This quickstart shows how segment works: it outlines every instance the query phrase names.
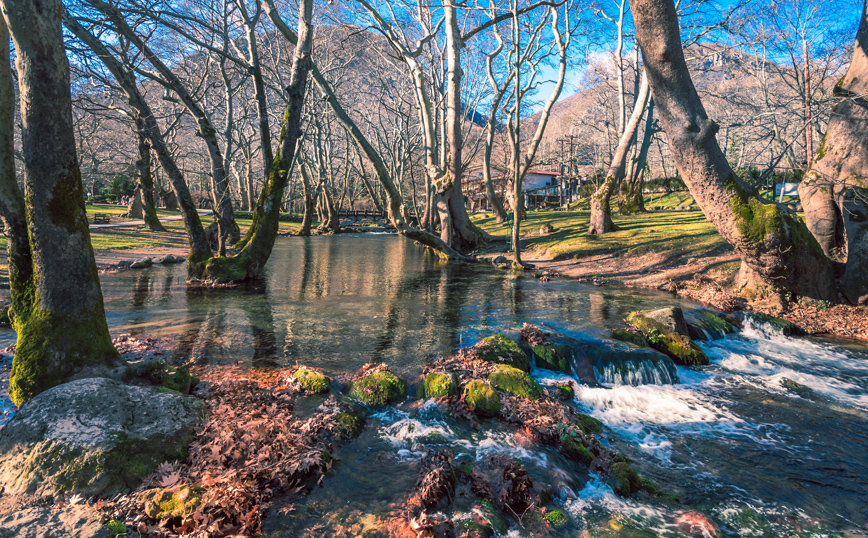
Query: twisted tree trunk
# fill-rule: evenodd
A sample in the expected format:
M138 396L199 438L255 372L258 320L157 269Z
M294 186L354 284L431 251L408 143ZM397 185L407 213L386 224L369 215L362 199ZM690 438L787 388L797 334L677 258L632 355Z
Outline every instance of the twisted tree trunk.
M865 190L868 186L868 103L865 97L868 93L868 2L866 0L857 34L852 61L846 74L835 87L835 94L839 100L835 106L825 135L810 169L798 187L808 227L826 254L833 260L845 264L840 284L843 295L853 303L868 304L868 205L866 205Z
M121 360L111 341L107 326L97 269L91 244L74 136L69 68L64 49L61 25L62 4L60 0L3 0L0 5L7 26L15 44L20 99L25 190L27 207L26 215L33 274L25 281L20 273L10 281L15 287L14 325L18 336L10 379L9 396L18 406L46 389L64 382L84 369L118 365ZM6 123L0 129L7 132L13 125ZM7 81L1 91L8 92L10 88ZM12 97L3 97L4 104ZM21 259L16 252L16 264Z
M831 266L817 242L801 222L783 206L761 200L750 192L730 167L715 138L719 126L709 119L690 77L683 53L676 9L672 0L632 0L637 41L642 49L648 80L677 165L692 195L723 238L731 244L742 259L739 287L748 298L761 298L768 293L780 297L789 293L821 299L835 299Z
M151 231L166 232L157 215L154 197L154 185L151 162L150 145L144 120L136 113L135 122L139 153L139 157L136 163L138 188L133 200L138 199L145 224Z

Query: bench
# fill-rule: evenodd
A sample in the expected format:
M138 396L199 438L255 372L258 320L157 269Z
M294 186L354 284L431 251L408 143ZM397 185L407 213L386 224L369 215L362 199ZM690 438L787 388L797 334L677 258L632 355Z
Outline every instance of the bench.
M95 213L93 216L93 224L106 224L110 223L110 218L109 214L101 213Z

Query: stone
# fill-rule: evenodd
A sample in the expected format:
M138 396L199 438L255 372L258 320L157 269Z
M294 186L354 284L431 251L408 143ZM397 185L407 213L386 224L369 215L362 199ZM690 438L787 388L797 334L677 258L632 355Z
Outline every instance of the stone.
M131 266L134 262L134 260L128 260L124 259L126 260L121 260L117 262L117 266L120 267L127 267Z
M534 355L536 367L564 373L571 373L571 365L572 351L569 346L562 344L540 344L532 347L532 351Z
M639 330L647 339L651 347L669 356L675 363L690 366L710 364L709 358L689 337L679 331L683 330L687 333L688 329L685 321L683 326L679 323L677 317L667 317L663 315L659 311L655 311L660 319L668 320L669 324L653 319L645 312L634 312L629 315L626 321ZM680 320L683 321L683 313Z
M329 392L331 388L331 381L329 377L322 373L303 367L299 367L292 375L293 381L300 390L320 394Z
M95 511L83 503L73 505L69 505L59 509L48 507L33 507L17 511L4 517L0 517L0 538L107 538L111 536L109 529L100 522Z
M423 381L423 397L428 398L436 398L446 396L452 396L457 394L457 384L454 374L448 373L443 373L431 372L426 375Z
M161 257L155 260L154 259L154 263L163 264L173 264L177 263L177 258L171 254L167 254L167 255Z
M613 464L610 469L610 474L608 482L615 494L624 497L628 497L640 490L641 486L640 478L637 472L627 462L619 462Z
M516 342L502 334L499 333L492 336L480 340L474 347L479 358L486 361L499 364L506 364L527 372L530 372L530 360L527 355Z
M103 378L90 378L76 380L47 390L25 403L0 432L0 493L14 494L108 496L133 489L150 472L164 461L184 460L196 426L204 419L205 405L201 400L162 388L134 386Z
M664 325L671 331L684 336L689 336L689 328L684 316L683 311L680 307L668 307L660 309L644 312L644 315Z
M509 263L509 259L504 256L501 255L496 257L492 260L493 265L507 264Z
M496 391L488 384L480 380L473 380L465 385L463 393L463 399L468 409L473 412L482 416L493 417L499 415L501 407L500 397Z
M515 396L533 400L537 400L541 397L543 389L538 383L525 372L507 365L496 365L496 370L489 375L489 382L491 386L499 390L510 393Z
M348 389L348 396L360 401L366 405L377 407L387 405L407 396L407 388L405 383L389 371L379 371L360 378L350 383Z
M135 260L129 267L133 269L151 267L153 264L153 260L149 257L145 257Z
M552 233L556 230L555 229L551 224L547 223L541 226L539 231L541 235Z
M709 311L703 311L696 312L695 316L696 322L688 324L691 337L695 340L713 340L722 338L727 334L735 333L735 327L728 321L721 316Z
M201 503L203 488L191 485L185 485L169 488L153 490L143 495L144 501L144 511L151 519L158 520L177 518L182 518L192 513Z

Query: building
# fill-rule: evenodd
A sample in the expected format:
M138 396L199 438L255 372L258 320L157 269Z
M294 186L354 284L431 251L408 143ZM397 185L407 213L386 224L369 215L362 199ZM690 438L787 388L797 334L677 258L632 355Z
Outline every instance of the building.
M522 183L522 191L525 196L525 203L528 209L544 207L557 207L563 204L568 193L565 186L560 184L560 174L555 171L536 170L528 170ZM489 210L489 203L487 198L482 166L466 170L462 183L462 188L467 200L468 211L482 211ZM502 169L491 166L491 174L495 192L506 208L508 205L506 193L509 183L509 179Z

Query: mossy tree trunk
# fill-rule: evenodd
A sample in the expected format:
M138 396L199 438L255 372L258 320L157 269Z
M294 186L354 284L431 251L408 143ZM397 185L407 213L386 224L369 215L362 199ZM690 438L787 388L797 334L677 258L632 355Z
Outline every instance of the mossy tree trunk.
M649 99L645 121L645 128L642 143L631 174L622 181L618 201L620 215L625 215L645 212L644 195L644 172L651 143L654 132L653 125L654 118L653 114L654 108L653 99Z
M151 148L144 120L136 113L135 121L138 144L139 157L136 162L138 190L134 198L138 198L141 206L143 220L150 231L166 231L158 218L154 196L154 182L152 172Z
M277 233L281 203L298 141L301 136L301 121L308 76L310 70L313 33L312 20L313 0L303 0L299 6L298 44L295 49L291 73L286 91L287 99L280 139L280 146L272 164L255 209L252 226L256 228L247 235L248 241L242 250L233 257L214 257L207 262L203 275L205 281L215 283L237 281L259 278L273 248Z
M831 267L821 248L803 223L783 206L763 201L751 193L733 171L716 141L718 125L709 119L689 75L682 47L677 13L673 0L634 0L632 4L637 40L642 50L645 68L656 105L677 166L696 201L724 239L732 245L743 261L739 285L747 297L755 297L767 293L779 297L792 294L822 299L835 299L834 285Z
M647 75L643 73L635 105L629 120L626 125L615 151L605 179L601 185L591 196L591 212L588 234L602 234L617 230L617 226L613 222L611 216L611 198L619 184L623 181L625 173L629 151L632 146L648 100L649 90Z
M111 341L107 326L97 269L91 244L73 128L69 67L64 48L61 24L62 4L60 0L3 0L0 5L15 45L21 110L25 195L33 273L23 289L16 290L15 328L18 336L10 380L9 398L18 406L43 391L64 381L85 368L120 364L121 360Z
M15 165L14 146L15 99L14 82L10 63L6 59L10 58L9 33L4 20L0 16L0 218L2 218L7 244L7 256L11 294L10 317L14 327L19 316L19 312L26 313L29 307L30 299L28 294L33 272L33 262L29 239L24 198L17 182Z
M840 284L843 295L853 303L868 300L868 219L868 206L864 197L859 195L860 191L868 187L868 96L868 2L865 2L856 38L852 60L847 72L834 88L837 100L825 136L810 169L799 186L799 193L804 209L807 226L827 255L833 260L845 264Z
M311 180L305 164L299 161L298 166L302 178L303 196L303 216L302 225L298 235L303 236L310 236L314 210L314 203L313 194L311 191Z
M172 190L165 199L166 209L180 209L187 232L190 251L188 258L188 278L199 278L204 270L204 264L212 255L211 249L190 191L184 177L167 146L155 117L150 107L138 89L133 73L111 54L101 41L82 27L68 12L64 10L64 25L93 51L111 73L124 93L137 118L141 120L145 131L162 168L169 180Z

